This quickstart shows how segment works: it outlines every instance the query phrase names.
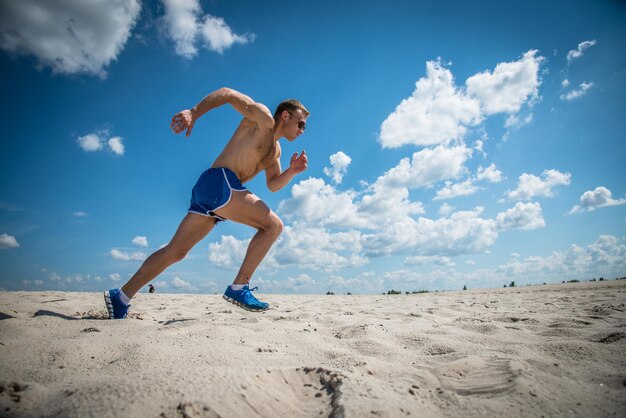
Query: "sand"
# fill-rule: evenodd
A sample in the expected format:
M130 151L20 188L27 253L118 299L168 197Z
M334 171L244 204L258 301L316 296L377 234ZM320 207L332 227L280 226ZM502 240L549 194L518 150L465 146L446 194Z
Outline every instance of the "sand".
M515 416L576 417L625 416L626 406L626 280L403 295L257 295L273 307L264 313L250 313L229 304L217 295L139 294L133 301L130 319L119 321L103 320L105 312L101 293L43 292L0 292L0 417L53 417L400 417L404 416L485 417Z

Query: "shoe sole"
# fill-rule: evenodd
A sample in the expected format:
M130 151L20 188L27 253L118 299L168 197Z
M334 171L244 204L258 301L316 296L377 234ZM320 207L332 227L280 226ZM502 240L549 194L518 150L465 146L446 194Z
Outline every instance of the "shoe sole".
M109 319L114 319L114 314L112 302L110 298L110 296L109 291L105 291L104 294L104 298L107 309L109 315Z
M223 294L223 298L227 301L231 303L248 311L255 312L260 312L269 309L269 305L267 308L263 309L259 308L257 309L251 308Z

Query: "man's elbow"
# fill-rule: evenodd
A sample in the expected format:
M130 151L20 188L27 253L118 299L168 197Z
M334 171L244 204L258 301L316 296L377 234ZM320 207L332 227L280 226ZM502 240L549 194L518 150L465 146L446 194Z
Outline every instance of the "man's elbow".
M280 190L281 188L277 183L273 182L269 181L271 182L267 182L268 189L272 192L276 192Z

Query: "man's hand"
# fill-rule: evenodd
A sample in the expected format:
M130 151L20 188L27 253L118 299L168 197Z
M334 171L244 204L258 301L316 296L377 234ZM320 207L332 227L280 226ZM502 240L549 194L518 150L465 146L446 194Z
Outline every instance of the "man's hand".
M175 115L172 119L170 126L174 133L179 134L187 128L186 137L189 137L195 123L195 119L193 113L189 110L183 110Z
M307 162L308 164L308 159L306 154L304 150L303 150L299 157L297 152L293 154L293 155L290 162L290 167L294 172L295 173L299 173L303 171L308 167Z

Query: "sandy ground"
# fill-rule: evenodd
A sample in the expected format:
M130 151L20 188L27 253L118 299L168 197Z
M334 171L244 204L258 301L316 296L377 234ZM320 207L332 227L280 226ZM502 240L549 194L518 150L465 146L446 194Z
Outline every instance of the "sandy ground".
M130 320L106 321L101 293L39 292L0 292L0 416L15 417L254 417L353 417L450 416L606 417L626 415L626 280L617 281L403 295L256 295L273 306L265 313L252 313L239 309L215 295L140 294L133 301Z

